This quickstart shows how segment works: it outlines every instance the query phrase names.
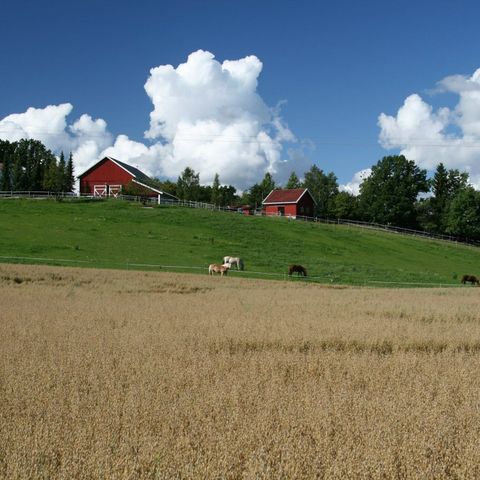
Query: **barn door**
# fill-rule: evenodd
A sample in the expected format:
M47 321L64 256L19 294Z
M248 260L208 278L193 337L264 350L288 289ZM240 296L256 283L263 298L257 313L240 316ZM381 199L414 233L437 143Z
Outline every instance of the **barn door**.
M117 197L121 192L121 185L109 185L109 195L115 197Z
M107 185L94 185L94 196L97 197L103 197L107 196Z

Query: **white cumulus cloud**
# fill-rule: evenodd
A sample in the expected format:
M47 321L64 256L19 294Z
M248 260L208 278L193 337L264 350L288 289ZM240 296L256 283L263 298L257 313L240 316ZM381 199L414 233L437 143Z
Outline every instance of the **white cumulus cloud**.
M102 119L93 120L89 115L85 114L68 126L67 116L72 112L73 106L69 103L55 105L49 105L44 108L28 108L26 112L12 114L0 120L0 138L11 141L17 141L23 138L39 140L51 150L57 154L62 150L67 153L72 152L74 157L76 173L80 173L96 160L104 149L112 143L112 136L107 130L107 123Z
M23 138L38 139L57 154L61 150L73 152L76 174L80 173L104 156L109 155L136 166L150 175L175 179L188 166L199 172L201 183L212 182L216 172L223 183L231 183L242 189L260 180L266 171L276 175L277 180L282 181L296 166L290 149L284 158L284 143L297 141L280 115L280 104L273 108L267 106L256 90L262 67L261 61L253 55L236 60L217 61L212 53L200 50L190 54L185 62L177 66L163 65L152 68L145 84L145 90L153 104L149 128L145 133L145 142L138 142L123 134L113 137L104 119L94 119L86 113L69 124L68 117L74 108L71 104L49 105L44 108L29 108L26 112L12 114L0 120L0 138L14 141Z
M351 180L345 184L339 185L339 191L345 191L355 196L359 195L360 191L360 186L363 181L370 176L372 172L371 168L367 168L355 173Z
M456 75L447 77L438 82L436 93L447 91L458 95L458 102L454 108L443 107L436 110L417 94L413 94L406 98L396 115L392 116L384 113L380 114L378 124L381 129L379 139L382 146L387 149L400 148L402 154L424 168L431 170L442 161L448 168L456 168L469 172L473 184L480 184L480 68L470 76Z
M278 173L282 166L283 142L296 140L294 136L279 116L278 109L268 107L256 91L262 64L256 56L248 56L239 60L218 62L210 52L199 50L189 55L187 61L176 68L170 65L163 65L152 69L144 87L153 104L154 108L150 115L150 127L146 134L147 138L165 140L170 147L158 165L157 174L175 177L188 165L201 174L201 181L211 182L217 172L222 182L244 187L259 179L264 172Z

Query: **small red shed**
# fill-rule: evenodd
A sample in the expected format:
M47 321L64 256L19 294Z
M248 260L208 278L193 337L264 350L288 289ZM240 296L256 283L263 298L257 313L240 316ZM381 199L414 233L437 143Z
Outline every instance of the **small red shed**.
M243 206L239 207L239 211L240 211L245 215L252 215L253 209L254 208L249 205L241 205Z
M266 215L288 216L294 218L298 216L313 217L314 215L315 201L307 188L299 188L297 189L281 189L273 190L262 202L264 209Z
M142 196L154 197L163 196L174 200L174 196L160 190L151 184L152 180L137 168L120 161L111 157L105 157L98 162L83 173L78 176L80 185L80 194L91 194L98 197L107 197L111 196L115 197L119 194L127 187L135 187L135 190Z

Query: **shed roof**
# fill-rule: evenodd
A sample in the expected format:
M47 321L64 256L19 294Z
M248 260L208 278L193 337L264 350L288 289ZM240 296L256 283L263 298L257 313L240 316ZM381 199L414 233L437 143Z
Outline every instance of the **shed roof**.
M308 189L304 188L299 188L295 189L280 189L274 190L261 202L265 205L270 204L275 204L296 203L307 193L312 198Z

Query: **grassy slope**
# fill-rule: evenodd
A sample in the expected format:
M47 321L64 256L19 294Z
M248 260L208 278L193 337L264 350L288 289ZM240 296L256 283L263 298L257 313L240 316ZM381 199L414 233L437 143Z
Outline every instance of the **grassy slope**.
M245 259L246 270L284 274L289 263L300 263L306 266L310 275L322 282L351 283L363 283L369 281L425 282L458 284L458 277L465 273L480 273L480 250L462 246L386 233L362 230L353 227L337 226L298 222L275 218L245 217L237 214L184 209L173 207L142 208L141 205L117 201L101 202L57 202L46 200L2 200L0 204L0 255L34 257L87 261L86 266L123 268L134 263L206 267L211 262L219 262L224 255L238 255Z

